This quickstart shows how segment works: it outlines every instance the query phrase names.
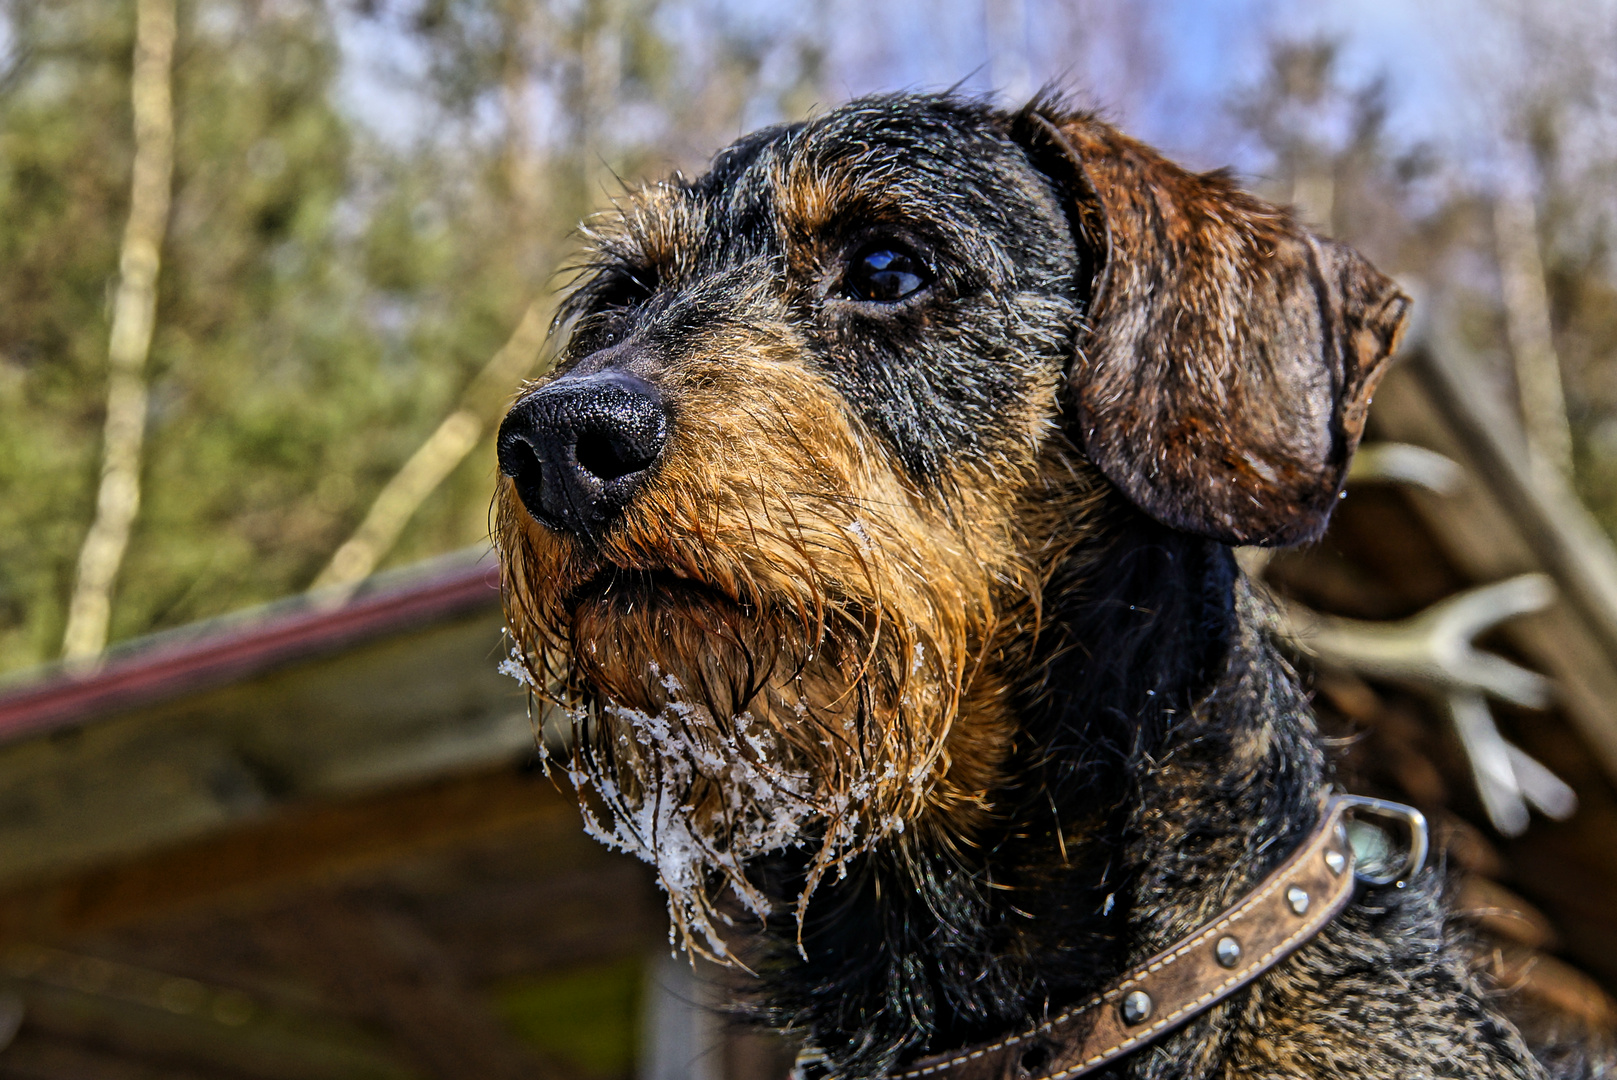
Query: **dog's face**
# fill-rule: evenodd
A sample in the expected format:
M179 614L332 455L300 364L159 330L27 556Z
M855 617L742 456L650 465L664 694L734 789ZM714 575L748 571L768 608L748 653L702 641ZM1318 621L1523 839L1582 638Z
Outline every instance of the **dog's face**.
M566 312L569 336L553 376L523 391L501 429L497 524L512 632L536 681L575 717L572 775L605 800L610 838L657 862L678 926L715 942L708 888L723 879L754 907L765 902L744 880L746 859L805 843L816 852L808 888L848 856L907 829L968 834L991 804L1017 724L1011 689L1035 635L1043 586L1057 563L1082 558L1112 504L1128 501L1172 525L1232 541L1289 541L1320 528L1362 423L1362 404L1401 320L1402 300L1373 270L1215 178L1191 177L1092 120L1005 113L939 96L860 101L802 126L760 132L720 154L706 176L644 188L591 230L592 252Z

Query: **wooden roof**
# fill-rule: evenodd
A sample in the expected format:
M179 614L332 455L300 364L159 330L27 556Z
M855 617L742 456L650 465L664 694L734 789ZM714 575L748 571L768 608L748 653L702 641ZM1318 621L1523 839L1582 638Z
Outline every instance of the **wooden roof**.
M0 1056L0 1076L413 1077L614 1077L632 1070L648 959L666 952L664 912L645 867L583 837L574 805L533 769L534 736L521 686L497 671L503 629L494 563L480 550L378 580L341 608L313 596L133 644L89 677L53 670L0 693L0 1035L17 1012L21 1030Z

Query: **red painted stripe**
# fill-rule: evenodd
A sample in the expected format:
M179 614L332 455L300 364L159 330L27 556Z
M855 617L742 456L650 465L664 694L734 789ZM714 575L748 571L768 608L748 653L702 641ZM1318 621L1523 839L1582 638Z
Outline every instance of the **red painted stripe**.
M464 614L499 606L498 567L484 564L451 572L421 583L361 597L333 610L305 609L222 627L217 634L165 644L160 640L147 649L136 645L131 655L116 656L95 672L79 677L59 670L41 679L0 693L0 742L82 724L111 713L238 681L292 662L327 655L363 641L428 626Z

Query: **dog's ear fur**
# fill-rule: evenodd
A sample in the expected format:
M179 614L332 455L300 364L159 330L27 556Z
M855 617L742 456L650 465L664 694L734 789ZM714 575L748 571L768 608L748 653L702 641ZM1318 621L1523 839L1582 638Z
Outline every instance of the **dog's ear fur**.
M1096 466L1140 508L1169 526L1232 544L1280 545L1307 541L1323 532L1363 428L1370 399L1402 332L1410 301L1394 284L1348 247L1310 234L1286 213L1242 192L1223 173L1193 174L1089 116L1053 118L1035 105L1016 119L1017 134L1061 191L1080 247L1094 264L1086 322L1070 372L1071 405L1080 443Z

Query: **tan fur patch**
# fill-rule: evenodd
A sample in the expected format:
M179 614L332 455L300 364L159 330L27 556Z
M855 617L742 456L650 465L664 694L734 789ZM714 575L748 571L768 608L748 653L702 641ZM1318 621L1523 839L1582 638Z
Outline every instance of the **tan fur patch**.
M1099 498L1099 480L1056 448L998 473L943 477L944 498L916 490L876 440L863 433L822 378L808 367L789 327L720 331L658 378L675 414L674 436L655 474L600 545L590 549L535 524L505 481L496 506L510 621L537 683L581 718L578 766L603 772L613 812L646 822L644 800L671 795L647 789L645 777L671 775L661 757L669 746L697 761L681 774L681 812L714 844L731 886L746 894L736 845L759 828L778 846L782 796L798 820L820 823L822 847L799 910L821 875L883 837L914 827L949 843L967 842L985 812L1011 741L1010 680L1032 644L1044 573L1083 533L1073 527ZM717 942L706 899L683 912L693 930ZM758 791L736 791L737 767L748 774ZM671 893L692 883L665 880Z

